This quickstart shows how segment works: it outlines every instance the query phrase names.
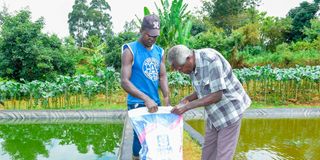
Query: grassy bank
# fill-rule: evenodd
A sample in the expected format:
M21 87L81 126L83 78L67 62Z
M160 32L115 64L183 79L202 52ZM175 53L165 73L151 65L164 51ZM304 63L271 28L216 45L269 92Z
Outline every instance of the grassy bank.
M183 139L183 159L188 160L197 160L201 159L201 148L199 144L195 143L195 142L185 130L183 134L184 138Z
M251 109L255 109L272 108L320 108L320 101L319 103L305 104L289 104L285 105L273 104L268 104L257 102L253 102L251 106L250 107Z
M27 108L26 106L22 104L22 106L20 103L20 107L14 107L14 102L8 101L5 104L5 106L0 105L0 110L17 110L15 109L24 110L42 110L53 109L78 110L82 109L89 110L96 110L100 109L107 110L126 110L127 108L126 104L122 103L121 104L106 102L108 101L99 100L97 100L90 103L87 103L83 105L77 106L78 105L73 105L66 107L62 107L54 108L56 107L49 108L43 107ZM293 103L284 105L280 104L268 104L261 102L253 102L251 106L250 105L250 109L254 109L273 108L320 108L320 102L316 103L295 104Z

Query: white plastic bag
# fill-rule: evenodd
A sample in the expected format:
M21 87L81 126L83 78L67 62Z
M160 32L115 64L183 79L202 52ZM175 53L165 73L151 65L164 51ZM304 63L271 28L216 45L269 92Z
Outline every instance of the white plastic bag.
M170 113L172 107L159 107L157 113L148 113L146 106L141 108L133 109L128 112L131 123L138 136L142 148L139 153L141 160L182 160L183 125L183 121L182 116Z

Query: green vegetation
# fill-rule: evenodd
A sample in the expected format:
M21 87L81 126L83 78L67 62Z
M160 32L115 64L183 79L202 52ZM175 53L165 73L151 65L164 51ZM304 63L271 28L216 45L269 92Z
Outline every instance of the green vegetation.
M28 81L35 80L48 80L62 74L67 75L73 74L75 71L74 63L72 59L66 57L69 57L71 53L66 50L62 44L60 39L56 35L49 36L45 34L41 33L44 24L44 20L40 19L35 22L31 22L31 13L28 11L19 11L16 16L6 16L1 26L0 35L0 76L19 81L23 79Z
M186 11L188 5L184 3L183 4L183 0L173 0L170 5L169 0L161 0L161 2L162 8L156 5L156 6L161 23L160 28L160 32L163 33L167 33L165 34L160 34L160 35L157 42L160 46L162 46L166 49L167 49L175 44L187 44L187 42L190 36L191 26L192 28L192 23L188 18L189 14L190 13Z
M112 24L111 21L111 17L108 12L112 9L111 8L108 3L104 0L91 0L89 5L87 5L87 0L75 0L72 12L68 14L69 20L68 19L69 26L69 30L70 34L76 41L79 46L83 47L87 39L91 36L98 36L102 41L106 39L108 35L112 34L112 30L111 28Z
M99 70L97 76L81 75L76 76L72 77L66 76L61 76L57 77L54 81L39 81L37 80L29 82L22 83L11 81L6 81L0 82L0 93L1 97L6 100L10 100L10 108L17 109L46 109L69 108L85 106L83 107L90 106L95 99L96 99L98 95L104 95L104 98L107 103L111 101L113 94L117 92L120 88L119 79L121 75L112 68L108 68L105 70Z
M126 24L123 32L115 34L112 30L111 17L109 13L112 7L104 0L76 0L69 15L69 31L71 36L60 39L56 36L42 33L45 19L41 18L33 22L30 11L22 10L14 14L10 13L4 8L0 13L0 107L7 109L45 109L66 108L70 109L125 108L126 94L120 89L119 80L119 71L121 67L121 46L138 38L139 34L136 29L141 26L134 19ZM161 19L161 33L157 43L166 50L176 44L185 44L194 49L203 48L213 48L221 52L235 69L236 74L253 100L259 103L275 105L290 104L310 104L318 105L320 101L319 77L320 53L320 17L315 13L319 12L319 0L312 2L302 2L298 7L291 9L284 18L266 16L266 13L258 11L255 7L260 4L259 0L226 1L220 0L205 0L200 11L193 15L188 6L183 0L161 0L161 5L156 5L154 13L145 7L144 10L145 14L156 13ZM174 105L179 99L193 91L189 78L184 75L169 71L168 75L172 101Z
M316 14L319 10L319 0L318 2L315 0L314 3L310 3L305 1L301 3L299 7L294 8L289 11L288 16L289 17L292 19L292 27L290 31L287 36L287 39L296 41L305 38L306 34L305 36L302 31L304 27L310 28L310 20L314 18L315 18Z
M309 66L305 67L298 67L294 68L282 69L277 68L273 69L269 66L264 67L244 68L240 70L235 69L234 71L238 78L243 84L251 98L258 101L262 101L266 103L277 103L284 104L290 102L306 102L319 101L317 96L320 92L320 66L316 66L312 67Z
M203 0L203 5L202 10L209 16L205 18L207 18L212 22L213 22L215 26L222 28L226 31L229 32L233 30L234 28L238 28L239 26L243 25L243 22L248 21L253 21L255 12L253 8L259 4L259 0L230 0L226 1L222 0L205 0L204 2Z
M67 76L60 76L53 81L34 81L22 83L11 81L4 81L0 82L0 96L6 101L6 108L11 109L55 109L60 108L73 109L77 109L81 108L86 109L106 108L111 107L116 109L118 105L122 109L124 108L126 95L124 91L120 89L120 74L113 68L108 68L105 70L98 69L97 76L80 75L71 77ZM254 101L270 105L270 104L277 105L293 103L313 104L319 102L320 86L320 66L313 66L290 68L285 69L275 68L274 69L269 66L238 69L234 69L234 72L245 88L247 92ZM183 74L176 72L168 72L168 81L171 92L171 98L172 104L177 104L179 100L193 91L189 77Z

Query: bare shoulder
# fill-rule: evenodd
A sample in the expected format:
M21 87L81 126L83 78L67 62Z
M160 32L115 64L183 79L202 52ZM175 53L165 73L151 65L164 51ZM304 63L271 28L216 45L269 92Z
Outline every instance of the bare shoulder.
M131 49L126 48L126 50L125 48L122 54L122 63L125 63L132 62L133 58L133 56L130 50Z
M132 56L132 53L130 49L129 48L125 48L123 51L122 55L127 55L125 56L130 55Z

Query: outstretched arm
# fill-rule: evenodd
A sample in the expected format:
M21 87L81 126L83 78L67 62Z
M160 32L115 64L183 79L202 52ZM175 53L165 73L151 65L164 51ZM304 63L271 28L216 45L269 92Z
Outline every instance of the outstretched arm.
M198 107L207 106L211 104L216 103L220 101L222 97L222 90L218 91L213 93L211 93L204 97L203 98L192 101L189 103L173 108L171 112L179 115L185 113L187 111Z
M182 106L197 99L198 99L197 94L198 93L194 92L193 93L185 97L181 100L180 101L178 105L178 106Z

